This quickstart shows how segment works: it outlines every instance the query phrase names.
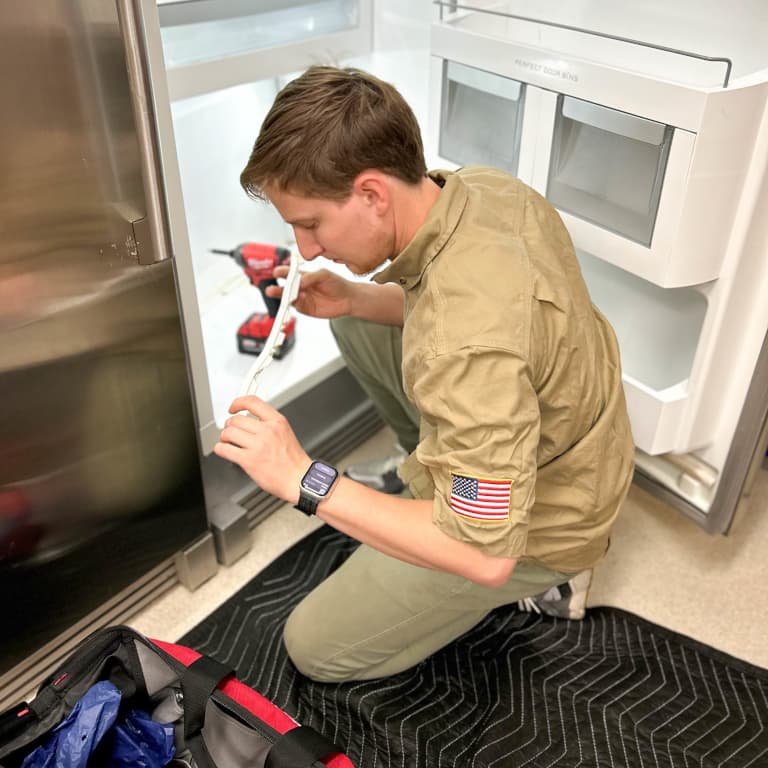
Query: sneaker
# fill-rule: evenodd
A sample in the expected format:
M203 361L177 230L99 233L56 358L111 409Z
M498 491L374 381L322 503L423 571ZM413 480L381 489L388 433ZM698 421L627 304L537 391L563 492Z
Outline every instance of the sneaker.
M404 489L404 484L397 473L397 469L407 457L407 452L397 443L393 453L387 457L351 465L347 467L343 474L348 477L367 486L388 494L400 494Z
M539 595L518 601L518 607L521 611L540 613L555 617L575 620L579 620L584 618L588 593L593 573L592 568L581 572L572 577L568 582L554 587Z

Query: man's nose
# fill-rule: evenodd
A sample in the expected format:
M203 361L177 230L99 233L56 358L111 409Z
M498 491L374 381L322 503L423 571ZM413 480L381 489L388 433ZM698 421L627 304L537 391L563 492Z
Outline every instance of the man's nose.
M306 232L294 230L295 237L298 248L301 255L306 261L311 261L319 256L323 253L323 249L314 237L310 234Z

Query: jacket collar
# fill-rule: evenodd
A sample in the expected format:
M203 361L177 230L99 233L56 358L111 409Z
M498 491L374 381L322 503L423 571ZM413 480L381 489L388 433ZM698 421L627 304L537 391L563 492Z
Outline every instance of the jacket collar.
M394 258L388 266L373 276L373 280L378 283L398 283L409 290L419 283L426 268L441 251L455 230L466 206L468 194L464 181L456 172L437 170L429 172L428 176L442 187L441 192L428 214L426 219L404 250Z

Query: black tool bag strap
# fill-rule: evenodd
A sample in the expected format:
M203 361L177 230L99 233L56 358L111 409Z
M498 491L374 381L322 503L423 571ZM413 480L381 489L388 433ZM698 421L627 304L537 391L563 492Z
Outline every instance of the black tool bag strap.
M231 668L209 657L203 656L187 667L180 680L183 696L184 718L184 729L185 741L200 732L204 723L206 705L211 695L221 681L235 673Z
M25 730L31 728L38 720L37 714L24 702L1 714L0 715L0 747L4 746L12 741Z
M263 768L309 768L318 761L330 755L341 751L338 747L320 733L308 726L300 726L282 735L270 749Z

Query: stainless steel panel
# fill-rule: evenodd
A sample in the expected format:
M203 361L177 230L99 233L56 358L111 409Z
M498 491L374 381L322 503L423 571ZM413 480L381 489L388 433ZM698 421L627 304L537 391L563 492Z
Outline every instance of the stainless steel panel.
M44 623L35 616L50 606L61 611L61 621L70 621L199 534L205 526L195 430L171 261L142 267L132 223L146 216L141 160L130 95L126 58L114 3L58 0L8 0L0 5L0 98L2 102L0 174L0 339L0 598L14 601L15 620L0 629L0 668L25 649L21 635L33 625L42 635L56 633L53 615Z
M174 563L179 580L188 590L193 591L216 574L218 567L214 537L210 532L206 532L201 538L177 554L175 558Z

